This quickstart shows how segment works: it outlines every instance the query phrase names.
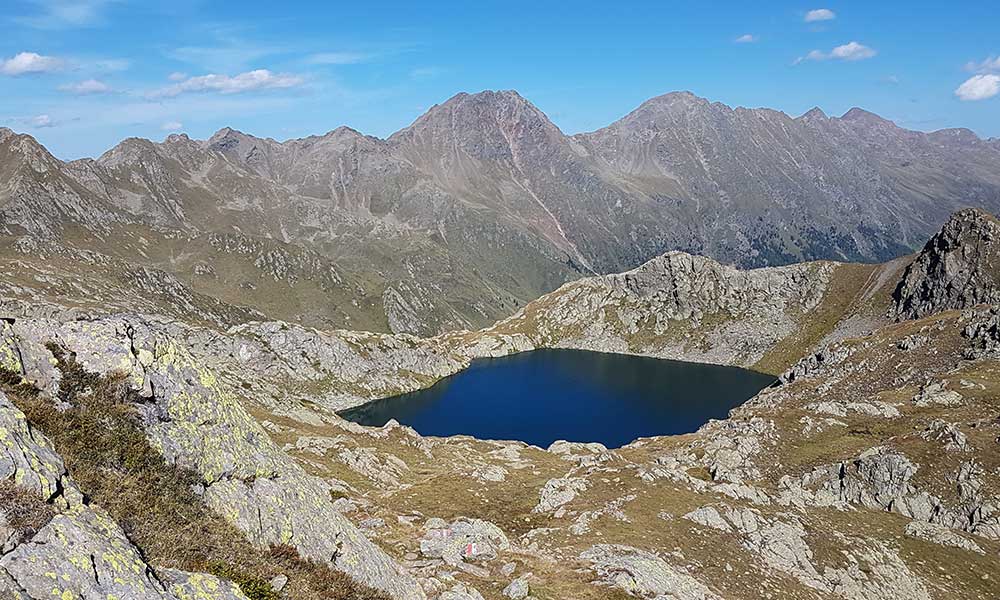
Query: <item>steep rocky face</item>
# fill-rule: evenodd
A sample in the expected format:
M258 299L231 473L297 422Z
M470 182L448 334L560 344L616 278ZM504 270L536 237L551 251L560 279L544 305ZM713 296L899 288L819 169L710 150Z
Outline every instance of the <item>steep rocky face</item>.
M919 318L942 310L966 308L979 304L1000 302L1000 222L995 217L980 210L971 209L958 212L945 224L941 231L931 238L906 270L904 277L894 292L892 314L897 319Z

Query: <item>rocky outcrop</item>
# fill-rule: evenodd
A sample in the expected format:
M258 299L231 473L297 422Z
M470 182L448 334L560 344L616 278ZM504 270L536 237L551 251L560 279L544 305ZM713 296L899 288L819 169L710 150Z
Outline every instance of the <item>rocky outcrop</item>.
M329 484L308 474L278 448L234 396L219 385L215 373L201 365L187 350L155 323L133 316L98 321L61 323L19 320L12 329L18 353L23 359L25 376L44 389L56 390L60 375L45 344L52 342L71 352L88 371L102 374L124 372L130 385L149 401L139 406L148 438L167 461L195 471L202 478L206 503L245 533L249 540L262 547L285 544L294 546L304 557L327 562L355 579L403 599L424 598L418 584L333 507Z
M579 280L542 297L509 318L484 331L491 333L524 334L538 347L560 347L644 355L697 362L751 366L784 339L798 331L803 319L820 305L836 267L834 263L807 263L783 267L739 270L707 258L680 252L669 252L625 273Z
M932 237L907 269L893 296L892 315L897 319L912 319L949 309L963 309L979 304L1000 302L1000 222L993 216L980 210L969 209L955 213L937 234Z
M0 483L9 484L35 496L55 513L47 523L27 536L7 537L0 549L0 593L21 600L43 600L54 596L91 599L116 597L140 600L185 600L195 597L207 600L247 600L238 588L211 575L173 570L154 571L118 524L99 507L87 504L67 472L61 458L56 454L47 438L30 427L23 413L0 391ZM8 507L0 507L0 538L4 532Z
M465 562L484 562L496 559L501 551L505 551L511 548L507 536L494 524L478 519L460 518L449 524L441 519L429 519L425 525L425 534L420 543L420 551L425 557L441 559L448 565L460 566Z
M630 547L617 545L597 545L579 555L581 559L591 563L591 568L605 585L620 589L641 598L670 598L678 600L722 600L710 588L690 575L671 565L655 554Z

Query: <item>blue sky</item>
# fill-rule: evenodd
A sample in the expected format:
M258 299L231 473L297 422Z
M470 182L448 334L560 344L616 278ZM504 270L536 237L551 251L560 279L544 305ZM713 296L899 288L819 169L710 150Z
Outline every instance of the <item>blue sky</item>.
M0 125L33 134L60 158L95 157L129 135L158 139L176 130L200 139L225 126L279 139L323 133L343 124L382 138L409 124L425 110L458 92L516 88L567 133L593 130L620 118L647 98L682 89L733 106L768 106L797 116L815 105L836 116L858 105L915 130L967 127L984 137L1000 136L1000 2L937 2L591 2L511 1L447 2L243 2L107 0L5 0L0 25Z

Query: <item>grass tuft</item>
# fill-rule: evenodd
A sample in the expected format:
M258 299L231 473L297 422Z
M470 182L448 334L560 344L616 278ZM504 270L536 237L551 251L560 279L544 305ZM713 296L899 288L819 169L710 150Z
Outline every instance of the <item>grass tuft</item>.
M142 401L130 387L124 374L101 376L87 372L74 356L51 343L50 347L62 376L57 396L64 405L57 409L53 400L20 384L20 378L0 377L0 386L26 415L30 423L51 439L73 479L88 499L106 509L154 567L213 573L236 583L250 600L276 600L283 597L307 600L388 600L384 593L362 585L325 564L302 558L294 548L285 546L269 549L255 548L240 531L207 506L197 491L203 483L195 472L167 463L146 438L135 407ZM45 518L29 500L19 498L13 503L27 511L26 526L37 527ZM280 595L272 589L268 581L281 574L290 581ZM0 506L7 506L3 494L0 487Z

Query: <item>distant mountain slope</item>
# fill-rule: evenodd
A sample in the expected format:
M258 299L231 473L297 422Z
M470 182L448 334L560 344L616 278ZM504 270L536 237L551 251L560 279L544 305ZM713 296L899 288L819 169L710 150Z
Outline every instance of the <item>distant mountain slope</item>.
M30 137L0 129L0 229L13 241L24 235L36 242L21 249L56 241L80 255L97 251L141 268L155 266L202 294L265 313L269 317L325 327L346 327L426 334L485 325L546 292L585 275L625 271L667 251L681 250L742 267L770 266L815 259L878 262L912 252L956 210L970 205L1000 211L1000 146L964 130L915 133L858 108L837 119L815 109L796 119L769 109L735 109L682 92L655 97L604 130L565 136L541 111L514 91L457 94L384 141L342 126L324 135L280 142L224 128L204 142L173 134L162 143L130 138L96 159L61 163ZM240 244L158 244L161 239L214 240L235 235ZM337 285L317 284L317 269L336 272ZM286 263L314 265L289 280ZM82 259L79 272L100 276ZM123 252L138 245L148 250Z

